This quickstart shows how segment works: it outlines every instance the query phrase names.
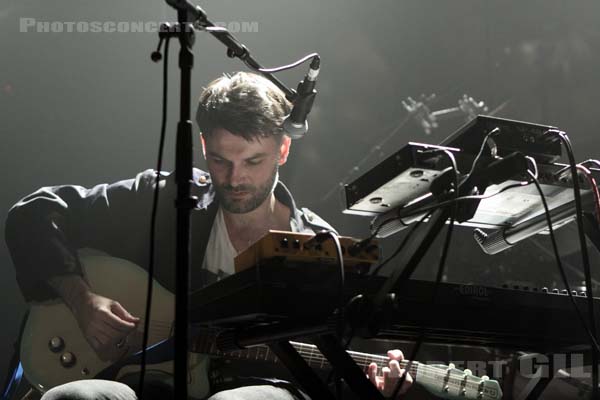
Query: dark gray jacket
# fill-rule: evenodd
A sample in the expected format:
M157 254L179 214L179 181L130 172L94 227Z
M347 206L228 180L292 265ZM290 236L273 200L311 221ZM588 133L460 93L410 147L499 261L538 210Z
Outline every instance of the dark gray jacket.
M41 301L56 297L55 293L47 283L48 279L58 275L82 272L76 250L87 247L98 249L111 255L129 260L147 270L150 236L150 222L156 174L155 170L147 170L138 174L135 178L110 184L101 184L89 189L73 185L44 187L19 201L10 211L6 223L6 241L11 254L19 286L26 300ZM218 207L214 189L208 173L195 168L192 194L198 198L197 209L191 212L191 289L197 289L216 278L209 272L201 269L207 243ZM173 173L161 173L160 194L157 215L155 255L155 279L169 290L174 291L175 269L175 209L176 187ZM300 232L310 232L333 228L307 208L298 209L289 191L282 183L278 183L274 192L277 199L290 208L294 222Z

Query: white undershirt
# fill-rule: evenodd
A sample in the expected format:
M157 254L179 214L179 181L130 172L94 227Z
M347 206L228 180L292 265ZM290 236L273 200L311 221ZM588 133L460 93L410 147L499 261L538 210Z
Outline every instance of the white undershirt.
M229 237L228 231L225 223L222 208L219 206L210 234L203 262L202 268L207 270L217 275L217 280L235 273L234 259L238 254ZM294 232L300 231L293 216L290 220L290 230Z
M238 254L230 240L221 207L219 207L210 235L206 250L202 268L212 272L220 278L230 275L234 273L234 258Z

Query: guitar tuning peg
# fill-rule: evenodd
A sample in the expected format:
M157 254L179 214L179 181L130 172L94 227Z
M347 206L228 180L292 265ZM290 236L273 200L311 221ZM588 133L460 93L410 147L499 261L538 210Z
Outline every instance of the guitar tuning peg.
M463 371L465 375L470 376L472 375L472 371L470 369L466 369Z
M453 363L449 363L448 368L449 369L455 369L455 364Z
M482 381L488 381L490 379L489 376L485 375L484 374L481 378Z

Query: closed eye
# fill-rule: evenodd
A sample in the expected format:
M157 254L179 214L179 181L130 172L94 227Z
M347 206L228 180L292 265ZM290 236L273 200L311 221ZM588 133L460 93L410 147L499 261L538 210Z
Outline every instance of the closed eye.
M217 164L221 164L225 163L225 160L217 157L211 157L211 161Z
M264 158L260 158L258 159L252 159L246 160L247 164L254 166L259 164L262 163L263 159Z

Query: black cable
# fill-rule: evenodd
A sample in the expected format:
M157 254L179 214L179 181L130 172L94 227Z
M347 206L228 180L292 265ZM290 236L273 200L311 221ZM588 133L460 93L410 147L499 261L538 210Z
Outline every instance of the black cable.
M372 240L377 234L381 228L387 224L400 218L405 218L426 212L426 214L416 223L400 245L392 255L378 266L375 269L371 274L371 276L375 276L381 269L385 265L395 257L403 249L407 242L419 225L429 217L433 211L441 207L453 204L457 206L459 201L477 199L481 200L488 199L512 188L521 187L531 184L533 182L520 182L516 184L508 185L493 193L486 195L478 195L458 196L459 190L455 190L456 196L454 199L445 201L426 207L419 209L401 217L391 219L386 221L376 229L376 230L367 240ZM453 170L458 171L453 155L443 149L453 162ZM455 185L458 185L458 179L459 173L455 172Z
M346 305L345 298L345 271L343 255L338 235L334 232L329 230L324 230L316 234L313 239L319 244L322 244L325 239L330 238L334 243L339 271L339 289L338 312L336 324L338 339L343 340L345 305ZM327 379L328 384L335 375L336 379L336 388L337 398L341 400L342 398L342 394L341 377L332 370Z
M375 231L373 234L366 239L365 239L358 243L363 245L373 240L382 228L386 225L396 220L409 217L426 212L433 211L438 208L453 204L458 204L458 202L463 201L477 199L482 200L491 198L513 188L527 186L533 182L520 182L520 183L509 185L493 193L486 195L471 195L458 197L415 210L410 213L384 221ZM431 214L428 214L421 220L416 223L422 222Z
M586 285L591 282L587 282L588 276L591 276L589 259L583 225L583 210L581 198L579 179L577 169L577 165L575 161L571 144L567 135L561 131L550 131L558 136L566 148L570 166L573 184L576 212L576 217L578 228L578 232L582 256L582 260L586 277ZM593 321L594 317L593 310L593 301L589 302L590 310L590 317ZM593 299L592 287L590 283L590 287L586 289L589 291L588 299ZM593 329L595 332L595 324L593 324Z
M437 288L442 276L451 240L454 223L454 217L458 204L457 200L459 192L459 175L460 175L454 155L445 149L440 151L447 155L450 160L454 174L454 183L453 192L456 196L454 200L454 211L451 215L451 219L441 257L431 302L435 302ZM430 217L433 211L429 211L412 227L410 231L392 255L385 260L379 265L375 269L371 274L371 278L375 276L385 265L399 254L408 242L410 238L416 230L426 219ZM405 368L405 372L400 378L395 387L392 398L396 397L403 384L406 379L407 374L411 367L425 338L425 332L421 329L421 333L416 341L415 346L412 352L407 365ZM372 236L373 237L379 232L380 226ZM349 344L352 338L348 339ZM386 221L383 225L390 221Z
M319 58L319 54L317 53L312 53L308 55L291 64L286 65L278 67L270 68L258 68L257 70L264 73L273 73L291 69L296 67L302 64L311 58ZM246 64L249 67L254 69L254 67L250 65Z
M430 206L420 208L404 215L391 218L382 223L369 238L362 240L359 244L364 246L369 242L376 237L379 232L387 225L392 222L420 214L424 212L436 209L450 204L468 200L483 200L491 198L513 188L522 187L531 184L531 182L519 182L519 183L508 185L493 193L489 194L458 196L453 199L436 203ZM428 150L429 152L438 151L444 152L450 159L454 170L458 171L457 165L453 154L447 150L443 149L436 149L432 150ZM482 146L478 155L474 160L470 171L462 182L466 182L474 170L474 166L481 154L484 147ZM537 176L537 166L533 158L527 156L525 157L531 161L535 171L535 176ZM455 188L459 187L459 175L458 172L455 176ZM497 131L496 129L487 134L484 142L487 142L487 138Z
M420 220L416 223L414 225L409 232L402 242L390 257L389 257L372 271L369 276L369 279L373 279L381 269L385 265L399 254L402 250L410 238L416 230L433 212L429 212ZM354 337L355 333L354 329L352 329L344 346L344 349L348 349ZM332 371L327 378L327 382L330 382L334 376L334 372ZM372 236L369 241L375 236L373 234Z
M380 264L372 271L371 276L372 277L376 276L379 271L402 251L409 239L420 225L428 218L431 216L432 212L428 212L415 224L407 235L391 256L390 256Z
M324 230L317 233L314 238L318 244L323 243L328 237L332 240L335 248L339 271L339 291L338 304L340 313L338 323L338 334L341 339L342 335L343 319L345 304L345 295L344 291L345 283L345 275L343 254L339 238L337 234L330 230Z
M519 182L519 183L508 185L497 191L486 195L485 194L479 195L469 195L460 197L458 196L453 199L437 203L430 206L420 208L404 215L391 218L385 221L378 226L371 236L359 242L358 246L364 246L377 236L378 233L387 225L392 222L420 214L427 211L434 210L441 207L455 203L455 206L459 201L474 200L483 200L491 198L513 188L522 187L531 184L531 182ZM453 167L457 172L456 163L453 154L446 150L440 150L446 152L453 162ZM537 166L531 157L524 157L531 161L535 171L535 176L537 176ZM458 173L455 177L455 187L459 186ZM463 180L464 183L468 178Z
M403 225L408 225L401 220L407 216L397 216L389 219L380 224L376 229L368 238L364 239L357 244L358 247L364 247L370 243L378 234L381 230L384 227L388 224L395 221L400 220ZM454 191L459 187L459 174L457 165L456 160L454 156L449 150L445 149L432 149L421 152L422 154L439 152L443 152L451 161L452 168L455 172ZM442 173L443 175L446 171L446 168Z
M420 209L408 215L401 217L404 218L413 215L419 214L425 211L431 211L445 205L454 203L456 208L459 199L465 199L473 197L473 196L458 197L459 177L460 173L454 156L449 150L441 149L440 151L447 155L450 160L454 173L454 187L453 189L456 197L452 200L436 204L430 208ZM424 215L413 227L401 244L392 255L381 264L375 268L371 275L374 276L381 270L381 268L397 255L404 247L418 226L428 218L432 214L429 212ZM366 240L370 241L376 236L384 225L401 218L397 217L386 221L378 227L374 233ZM499 190L498 192L493 194L494 196L502 192Z
M566 289L567 289L569 297L578 316L592 343L596 350L600 352L600 347L590 329L584 317L576 303L572 294L560 256L555 237L549 209L546 198L539 182L535 176L529 172L530 175L540 195L545 212L549 233L555 257L560 274Z
M449 249L453 232L455 219L454 218L455 211L451 216L447 231L446 237L444 243L441 257L434 285L432 297L430 301L434 306L436 301L438 288L442 278ZM422 327L421 332L412 351L407 364L405 367L405 373L401 376L394 389L393 395L390 397L394 400L397 397L402 386L406 379L406 375L411 368L421 346L425 339L426 333Z
M508 185L497 191L493 193L486 195L470 195L457 197L453 199L434 204L430 206L424 207L402 216L401 218L405 218L433 210L462 201L471 200L483 200L491 198L500 194L510 189L519 187L523 187L531 184L533 182L519 182L519 183Z
M459 203L455 201L447 231L445 239L433 289L432 297L430 301L432 308L435 304L437 297L438 288L442 278L450 246L454 228L455 216L456 215ZM419 337L416 342L408 363L405 369L405 373L401 376L394 389L392 399L395 399L398 395L401 388L406 379L407 374L410 370L415 359L422 344L425 339L426 333L422 327ZM442 150L449 158L452 164L455 180L454 185L455 200L458 198L459 190L459 172L455 158L453 154L447 150Z
M336 233L331 231L327 231L326 234L331 237L335 245L340 276L339 283L339 307L337 319L338 336L339 340L343 340L343 336L345 323L344 319L345 311L344 309L345 305L344 286L345 288L345 274L343 256L339 239ZM342 388L342 378L340 375L336 381L336 386L337 396L339 400L342 400L343 395Z
M500 128L496 127L486 134L481 145L477 155L475 157L470 170L466 177L466 179L470 178L473 173L475 170L478 162L482 155L488 140L490 137L499 133L500 133Z
M411 230L391 256L386 259L372 271L371 277L375 277L380 270L400 253L407 243L409 239L420 225L432 214L433 210L438 209L445 206L454 205L454 209L450 216L450 221L439 264L432 295L431 302L435 303L437 292L443 273L452 236L456 213L459 201L471 199L484 199L492 197L512 188L525 186L531 182L522 182L513 185L509 185L490 195L474 195L459 197L459 172L455 158L453 154L446 150L441 150L450 158L454 173L454 199L438 203L430 207L419 209L408 215L402 216L402 218L426 212L426 214L413 226ZM489 137L499 132L498 127L488 133L485 137L478 153L465 180L471 176L476 167L476 165L482 154ZM425 337L426 332L422 329L419 337L416 342L408 364L405 371L409 371L412 364L416 357ZM396 397L406 378L406 372L405 372L396 384L392 398ZM372 240L384 225L401 217L399 217L386 221L376 229L376 230L366 241ZM350 337L348 344L352 339Z
M167 36L165 40L165 46L163 64L163 97L162 118L160 138L157 163L156 177L153 198L151 221L148 273L147 294L145 312L144 327L142 345L142 350L140 368L140 375L138 387L138 396L140 400L143 400L144 381L146 370L146 351L148 344L149 328L153 288L154 264L155 235L157 210L159 195L159 186L162 167L167 118L168 66L169 44L171 38Z
M576 216L581 253L585 277L588 309L588 317L590 321L591 332L594 339L598 338L595 319L594 306L593 289L591 281L591 271L583 224L583 212L578 173L571 143L565 132L551 129L544 133L557 136L566 149L572 177L575 203L576 209ZM592 371L593 397L598 398L598 369L599 371L598 360L600 354L594 347L592 350Z
M455 198L451 200L445 201L423 209L417 210L410 214L402 217L419 214L425 211L429 211L413 228L395 252L373 271L373 276L386 264L398 254L407 243L408 239L420 224L431 215L431 210L454 204L454 209L450 216L450 221L439 264L431 300L434 305L437 295L438 288L442 277L451 241L457 208L460 201L470 199L484 199L492 197L512 188L521 187L530 183L521 182L513 185L508 185L495 193L488 195L476 195L459 197L459 173L455 159L452 153L444 150L445 154L449 157L452 163L455 174ZM426 331L422 329L411 355L407 366L404 371L409 371L426 336ZM496 128L488 133L485 137L478 153L475 158L465 181L471 176L476 167L476 165L482 154L489 137L500 131ZM406 379L406 372L400 378L395 387L392 398L396 397ZM386 220L376 231L372 236L376 235L383 225L390 223ZM535 179L535 175L528 171L529 174Z

